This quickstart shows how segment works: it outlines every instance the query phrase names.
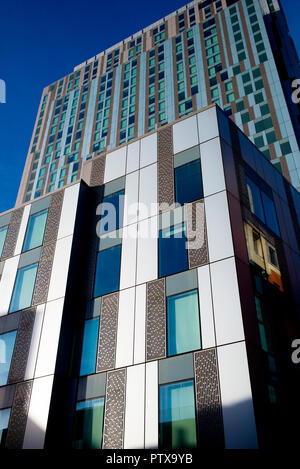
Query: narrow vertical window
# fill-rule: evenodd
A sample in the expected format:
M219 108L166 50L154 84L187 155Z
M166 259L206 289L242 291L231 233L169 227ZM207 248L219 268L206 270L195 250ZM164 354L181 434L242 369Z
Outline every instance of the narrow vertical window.
M18 270L15 283L9 312L13 312L27 308L31 306L32 297L35 283L36 276L37 272L38 264L35 264L21 268Z
M80 376L95 373L96 359L98 338L99 324L99 318L95 318L86 321L85 323L83 341L81 363L80 372Z
M98 297L103 295L117 291L119 288L120 273L121 251L121 245L117 245L99 252L97 258L96 273L95 277L94 292L94 297Z
M164 277L181 271L188 270L188 260L186 244L185 227L184 223L181 224L172 226L172 227L160 230L159 235L159 277Z
M102 443L103 426L104 404L104 397L78 402L76 407L74 427L73 448L78 449L101 449Z
M8 426L10 415L11 409L9 408L5 409L1 409L0 412L0 448L4 448L5 446L6 437L7 433Z
M203 198L202 178L201 173L200 160L198 159L185 164L175 168L175 201L181 205Z
M11 331L11 332L0 335L0 386L6 385L8 377L11 363L11 361L14 348L17 331Z
M7 233L8 228L7 226L5 227L0 228L0 258L1 258L5 241Z
M46 223L48 212L48 210L45 210L38 213L31 215L29 219L26 233L23 248L23 252L33 249L42 245L43 241Z

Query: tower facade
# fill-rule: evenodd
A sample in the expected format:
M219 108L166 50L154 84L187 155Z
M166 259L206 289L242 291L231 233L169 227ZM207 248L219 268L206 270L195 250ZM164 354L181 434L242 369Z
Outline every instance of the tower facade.
M17 205L52 191L80 178L86 161L169 123L173 122L212 103L217 103L296 188L300 188L299 173L300 164L299 147L299 105L292 102L292 83L299 75L298 56L289 34L282 7L277 0L207 0L189 4L76 67L72 73L45 88L43 92L17 200Z

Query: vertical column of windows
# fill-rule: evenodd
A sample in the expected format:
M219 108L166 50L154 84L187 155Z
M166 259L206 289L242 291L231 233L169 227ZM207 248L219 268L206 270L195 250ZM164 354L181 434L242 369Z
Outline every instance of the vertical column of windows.
M111 110L111 105L112 101L111 99L112 91L113 71L112 71L102 76L101 78L97 111L95 126L94 136L93 151L97 151L101 154L106 146L106 139L108 132L109 118Z
M120 144L122 144L133 139L135 132L135 117L136 103L137 81L137 59L133 59L132 61L126 63L124 67L123 82L123 87L121 111L120 134Z

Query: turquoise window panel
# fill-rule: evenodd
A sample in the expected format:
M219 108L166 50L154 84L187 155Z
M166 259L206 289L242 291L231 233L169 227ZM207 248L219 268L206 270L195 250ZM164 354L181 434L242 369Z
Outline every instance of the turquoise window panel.
M76 449L101 449L102 444L103 428L104 406L104 397L80 402L77 403L76 408L74 426L73 444L71 445Z
M36 277L38 267L37 263L19 269L17 273L9 313L13 312L27 308L31 306L32 298Z
M195 410L194 389L193 379L188 381L178 382L160 386L159 433L159 446L162 448L189 448L196 447L197 443Z
M1 258L2 254L6 237L8 229L8 226L1 228L0 229L0 256Z
M194 290L183 293L174 295L167 298L167 326L168 348L168 354L169 356L187 352L194 350L200 349L201 345L198 296L198 290Z
M48 214L48 210L45 210L30 216L28 224L25 238L23 246L23 252L33 249L42 245L43 241L46 223Z
M85 323L83 339L82 354L81 360L80 375L86 375L90 374L95 373L97 348L99 328L99 318L95 318L86 321Z
M11 331L11 332L0 335L0 386L6 385L9 373L11 362L13 352L14 348L17 331ZM1 431L1 419L0 421L0 433ZM1 432L0 435L1 438Z

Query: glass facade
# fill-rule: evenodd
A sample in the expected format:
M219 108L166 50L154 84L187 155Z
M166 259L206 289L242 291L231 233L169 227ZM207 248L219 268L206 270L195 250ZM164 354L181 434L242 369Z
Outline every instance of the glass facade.
M122 227L123 223L124 203L124 197L126 191L122 190L104 197L102 201L102 206L100 226L100 235L108 232L117 230Z
M0 336L0 386L6 385L10 367L11 361L14 348L17 331L13 331L8 333L2 334Z
M159 234L159 277L163 277L171 275L178 272L183 271L188 269L188 259L186 243L185 228L184 223L160 230Z
M94 297L98 297L110 293L117 291L119 289L120 273L121 251L121 245L118 245L99 252L97 258L96 271L94 287Z
M11 409L9 408L5 409L1 409L0 412L0 448L4 448L5 444L7 431L10 415Z
M203 196L202 180L201 173L200 160L198 159L188 163L175 168L175 172L174 176L175 182L175 202L176 202L182 205L202 198Z
M47 219L48 212L49 211L45 210L38 213L31 215L29 219L26 233L23 248L23 252L41 246L43 242L45 228Z
M7 233L8 228L7 226L5 227L0 228L0 258L1 258L5 241Z
M73 446L74 449L101 449L102 443L103 424L104 408L104 397L78 402L76 407L74 427Z
M80 375L84 375L91 374L95 372L96 361L96 357L98 341L99 323L99 318L95 318L86 321L85 323L83 340L80 373Z
M198 349L200 348L200 330L199 317L198 294L197 290L191 291L171 296L167 298L167 331L168 351L168 355L174 355Z
M160 401L159 418L159 446L162 448L170 448L175 449L196 447L197 443L195 411L194 386L193 379L188 381L172 383L160 386L160 390L159 397Z
M34 264L21 268L18 270L15 283L10 307L9 311L10 313L27 308L31 306L32 297L34 289L35 282L38 266L38 264Z

